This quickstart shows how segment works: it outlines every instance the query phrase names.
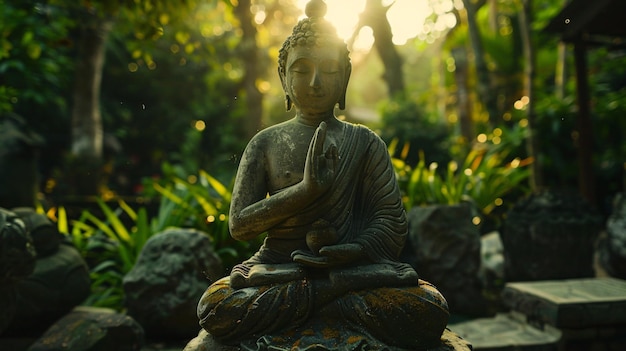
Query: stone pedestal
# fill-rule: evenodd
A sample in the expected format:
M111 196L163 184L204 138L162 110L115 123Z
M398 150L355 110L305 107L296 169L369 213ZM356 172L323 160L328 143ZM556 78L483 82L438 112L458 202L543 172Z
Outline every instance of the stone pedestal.
M503 299L512 311L507 314L501 314L493 318L480 319L452 325L452 328L471 343L475 350L509 350L513 351L538 350L571 351L604 350L626 350L626 281L612 278L590 278L569 280L514 283L507 284L503 292Z
M541 326L547 324L559 328L580 328L626 324L626 281L612 278L593 278L557 281L548 281L507 284L503 292L503 300L513 311L518 311L527 317L528 322Z
M456 324L451 326L458 334L472 344L474 350L505 351L558 351L558 343L561 338L561 331L555 328L547 328L543 330L537 328L524 322L522 318L513 314L498 314L492 318L482 318Z
M201 330L196 338L192 339L182 351L238 351L242 350L249 351L291 351L306 350L327 351L342 350L340 351L360 350L399 351L413 351L396 348L390 348L386 346L382 348L370 348L371 345L367 345L356 340L347 339L339 342L335 348L329 348L322 345L317 345L304 349L295 344L289 349L281 348L262 342L263 337L257 343L245 343L239 346L232 346L220 344L209 334L205 330ZM426 349L423 351L472 351L472 345L467 341L446 327L441 337L441 344L436 347ZM339 331L333 331L329 330L325 333L339 334Z

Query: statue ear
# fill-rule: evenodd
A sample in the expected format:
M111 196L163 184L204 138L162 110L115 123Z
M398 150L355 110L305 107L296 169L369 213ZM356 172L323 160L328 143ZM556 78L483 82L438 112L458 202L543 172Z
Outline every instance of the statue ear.
M287 89L285 83L285 78L283 73L278 67L278 72L282 87L286 95L285 96L285 100L286 110L289 111L291 110L292 106L292 102L289 95L288 94Z
M351 64L348 64L346 68L344 76L345 76L345 82L343 87L343 91L338 101L339 107L339 109L344 110L345 110L346 100L346 96L347 88L349 80L351 73Z
M286 110L289 111L291 110L292 106L292 102L289 95L287 93L285 97Z

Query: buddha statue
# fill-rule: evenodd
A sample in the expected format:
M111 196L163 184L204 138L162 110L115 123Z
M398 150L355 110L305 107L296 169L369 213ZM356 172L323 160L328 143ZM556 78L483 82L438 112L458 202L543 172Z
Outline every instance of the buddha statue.
M334 113L335 107L344 108L351 65L346 44L337 37L334 27L324 19L326 3L314 0L307 5L306 17L298 23L280 50L278 71L286 97L286 108L296 110L293 118L262 130L251 139L241 158L233 190L229 221L231 235L237 240L249 240L266 233L263 245L254 256L233 268L230 274L210 285L197 305L200 324L209 335L222 345L234 345L245 350L418 350L436 347L447 324L449 314L446 301L433 285L420 279L412 266L397 261L407 236L407 221L395 175L385 143L367 127L339 120Z

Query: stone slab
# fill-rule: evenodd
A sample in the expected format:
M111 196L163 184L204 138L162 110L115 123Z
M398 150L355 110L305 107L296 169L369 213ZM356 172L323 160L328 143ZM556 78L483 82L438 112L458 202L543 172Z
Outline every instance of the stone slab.
M607 277L605 278L596 278L546 281L511 283L507 283L502 295L505 304L514 311L518 311L526 316L528 322L540 325L548 324L558 328L589 328L613 325L626 324L626 281Z
M484 318L471 320L455 324L449 326L457 334L472 345L473 351L558 351L558 343L561 338L561 332L554 328L549 327L542 330L527 324L510 314L498 314L492 318Z

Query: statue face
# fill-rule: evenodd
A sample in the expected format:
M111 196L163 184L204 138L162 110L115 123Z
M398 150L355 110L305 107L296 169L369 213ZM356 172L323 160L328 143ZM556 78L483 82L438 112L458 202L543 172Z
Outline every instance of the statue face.
M297 109L305 114L317 114L326 113L333 110L335 105L341 97L344 85L344 71L341 66L340 53L335 46L313 47L297 46L290 49L287 60L285 86L288 93Z

